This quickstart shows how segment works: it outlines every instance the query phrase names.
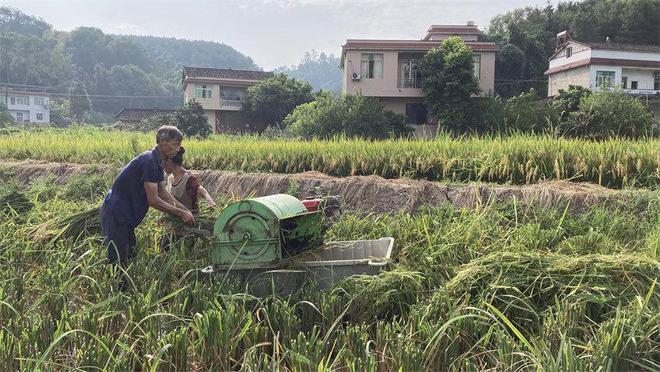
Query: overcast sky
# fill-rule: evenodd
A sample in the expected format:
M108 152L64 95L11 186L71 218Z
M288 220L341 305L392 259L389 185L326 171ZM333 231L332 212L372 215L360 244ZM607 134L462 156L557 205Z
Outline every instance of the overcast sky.
M109 33L150 35L222 42L253 58L256 63L266 69L298 63L305 51L313 49L338 55L346 38L420 39L430 24L463 24L473 19L483 30L493 16L521 6L545 6L548 0L315 0L132 0L0 0L0 4L12 6L28 14L39 16L59 30L68 31L80 26L95 26Z

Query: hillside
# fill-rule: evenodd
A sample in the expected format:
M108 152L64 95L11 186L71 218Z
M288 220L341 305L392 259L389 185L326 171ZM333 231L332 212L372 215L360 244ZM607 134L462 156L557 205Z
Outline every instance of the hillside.
M20 10L7 7L0 7L0 84L11 84L15 89L27 85L44 87L55 96L65 97L73 80L82 80L91 99L94 111L105 114L95 119L104 121L124 107L155 107L170 108L181 104L180 72L183 65L244 69L260 69L250 57L243 55L227 44L205 41L196 41L150 36L130 36L107 34L94 27L80 27L70 32L60 32L38 17L24 14ZM138 100L127 98L136 95L153 97ZM90 121L94 121L94 117L90 116Z

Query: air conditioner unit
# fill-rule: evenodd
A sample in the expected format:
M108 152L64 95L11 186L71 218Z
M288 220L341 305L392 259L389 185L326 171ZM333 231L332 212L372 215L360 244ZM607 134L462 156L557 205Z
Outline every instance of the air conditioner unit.
M352 80L355 81L359 81L360 79L361 78L359 73L355 72L352 75Z

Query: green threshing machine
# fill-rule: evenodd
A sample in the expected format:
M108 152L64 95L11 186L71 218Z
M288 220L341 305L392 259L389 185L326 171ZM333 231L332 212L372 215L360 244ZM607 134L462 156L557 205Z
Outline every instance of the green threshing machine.
M302 201L290 195L277 194L263 197L245 199L231 204L224 209L216 219L211 237L211 265L203 270L206 274L216 271L239 273L245 281L254 282L255 278L267 277L278 284L285 284L285 291L296 287L292 283L311 279L316 281L321 288L328 287L341 278L356 274L376 274L389 262L393 243L393 238L336 242L324 242L323 234L341 213L339 197L311 198Z

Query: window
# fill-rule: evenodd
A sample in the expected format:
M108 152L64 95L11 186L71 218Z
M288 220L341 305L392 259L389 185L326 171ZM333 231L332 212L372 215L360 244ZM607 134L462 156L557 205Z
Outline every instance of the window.
M34 104L36 105L45 106L45 98L41 97L35 97L34 100Z
M400 73L401 79L399 83L399 88L421 88L422 82L422 77L418 67L419 61L416 59L409 59L411 60L403 61L400 65Z
M21 113L16 113L16 121L19 122L23 122L23 114Z
M43 114L41 113L37 113L36 115L36 119L40 121L44 120L43 119Z
M474 57L474 75L477 80L481 79L480 78L481 60L481 56L480 54L476 54Z
M16 100L15 97L11 97L10 99L10 103L11 105L15 105L16 104Z
M362 54L361 63L361 74L362 78L371 79L382 79L383 69L383 54L376 54L366 53Z
M15 104L20 105L29 105L29 97L19 96L20 97L15 97ZM12 104L14 104L13 98L12 100Z
M654 90L660 90L660 71L656 71L654 75Z
M570 58L572 55L572 47L567 47L566 50L566 58Z
M638 81L631 81L631 89L638 89Z
M614 83L615 73L614 71L596 71L596 86L600 88L605 88L612 87Z
M198 98L212 98L212 89L210 86L204 85L196 85L195 88L195 97Z
M626 76L622 76L622 81L621 85L623 89L627 89L628 87L628 83L627 85L628 79Z
M426 124L428 119L427 114L427 105L420 103L410 103L406 105L406 123L411 124Z

